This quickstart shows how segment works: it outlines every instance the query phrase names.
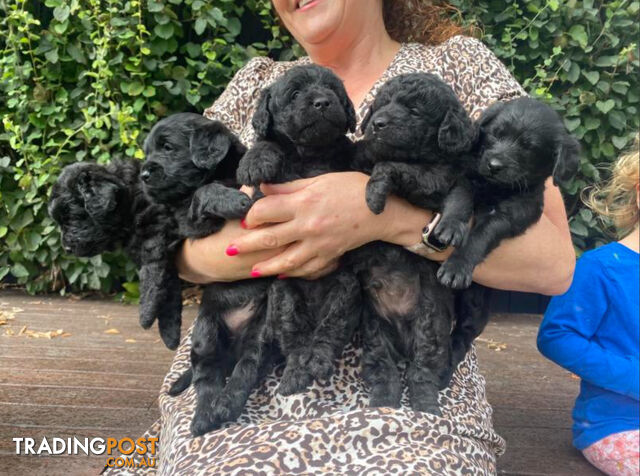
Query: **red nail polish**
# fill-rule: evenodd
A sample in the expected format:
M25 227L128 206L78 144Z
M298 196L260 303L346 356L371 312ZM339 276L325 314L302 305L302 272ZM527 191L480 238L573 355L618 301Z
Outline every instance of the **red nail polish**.
M256 278L262 277L261 276L261 272L257 270L252 270L251 273L251 277Z
M241 218L240 224L241 228L246 229L248 229L248 227L244 218L242 220Z
M238 254L239 252L236 246L235 245L231 245L226 249L225 253L229 256L234 256Z
M277 279L286 279L289 277L285 274L279 274L277 277Z

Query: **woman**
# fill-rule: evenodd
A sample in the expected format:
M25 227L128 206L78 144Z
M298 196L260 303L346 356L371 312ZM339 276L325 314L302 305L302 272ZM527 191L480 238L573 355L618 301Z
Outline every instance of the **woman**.
M504 450L504 441L492 431L490 406L486 403L483 378L478 374L473 350L460 365L449 388L439 394L443 418L407 410L367 409L368 393L359 376L359 347L348 346L329 385L315 386L303 395L284 397L276 394L277 376L273 375L252 395L238 424L193 440L188 431L194 403L192 388L173 400L166 395L167 388L188 365L189 336L178 351L160 394L161 422L149 431L153 436L160 432L159 472L163 474L192 474L207 470L214 474L229 472L336 473L358 474L373 468L387 472L440 474L445 472L487 474L495 473L495 456ZM417 71L435 72L448 82L474 117L494 101L524 94L521 88L504 67L480 42L457 34L462 30L444 19L441 8L417 0L273 0L278 17L310 56L295 62L275 62L266 58L254 58L238 73L205 116L225 122L249 146L255 138L250 121L260 90L294 65L312 62L331 68L343 81L356 109L359 124L381 85L395 75ZM357 173L336 173L280 185L262 185L266 197L256 203L242 223L230 223L216 235L184 244L178 262L182 277L196 283L227 281L270 275L316 277L331 270L342 253L376 239L408 247L416 244L432 214L393 197L382 214L375 216L368 210L363 196L368 176ZM548 184L543 218L524 235L504 243L474 272L475 281L496 288L555 294L567 290L575 262L563 203L557 187ZM447 251L429 258L443 261Z
M578 261L573 282L568 292L551 300L538 334L538 347L545 356L582 378L581 389L573 410L573 443L594 466L609 475L622 476L638 475L640 451L639 414L640 392L640 343L639 316L640 272L639 259L640 223L639 144L637 138L632 151L621 157L614 167L610 182L592 191L586 203L601 216L613 219L621 239L585 253Z

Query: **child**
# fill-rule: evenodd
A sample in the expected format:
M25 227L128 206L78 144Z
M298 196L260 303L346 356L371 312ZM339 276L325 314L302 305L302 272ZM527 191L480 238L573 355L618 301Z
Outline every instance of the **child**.
M639 324L640 318L639 291L639 206L640 202L638 136L632 152L621 157L614 166L611 179L605 186L592 191L585 203L597 212L612 219L622 239L586 253L578 260L572 284L567 293L552 299L540 328L537 343L542 354L582 378L581 388L573 410L573 443L584 455L590 463L609 475L639 475Z

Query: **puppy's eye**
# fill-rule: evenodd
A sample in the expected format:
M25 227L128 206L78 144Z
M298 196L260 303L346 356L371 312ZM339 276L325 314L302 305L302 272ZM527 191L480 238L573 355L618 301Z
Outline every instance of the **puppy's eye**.
M291 93L291 99L294 100L299 96L300 92L301 91L295 90Z
M421 114L420 110L418 108L414 107L413 108L409 108L409 111L412 116L414 116L419 117Z
M166 142L163 145L163 150L168 151L166 152L171 152L173 150L173 146L170 143Z

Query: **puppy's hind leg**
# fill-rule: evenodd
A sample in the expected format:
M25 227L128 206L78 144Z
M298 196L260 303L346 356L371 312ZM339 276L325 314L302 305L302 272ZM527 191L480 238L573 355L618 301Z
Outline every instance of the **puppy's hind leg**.
M224 184L214 182L203 186L196 190L191 202L188 214L190 219L195 222L201 221L208 218L217 217L225 219L236 219L244 217L253 203L252 199L246 194L234 188L223 185Z
M176 270L172 268L168 270L165 282L165 295L166 299L162 306L158 312L158 325L159 333L163 341L167 348L174 350L178 347L180 341L182 317L182 297L180 281Z
M362 375L365 382L370 388L370 394L369 407L384 407L399 408L402 394L402 383L400 374L396 363L391 356L387 345L387 340L383 338L380 318L372 314L363 316L363 333Z

